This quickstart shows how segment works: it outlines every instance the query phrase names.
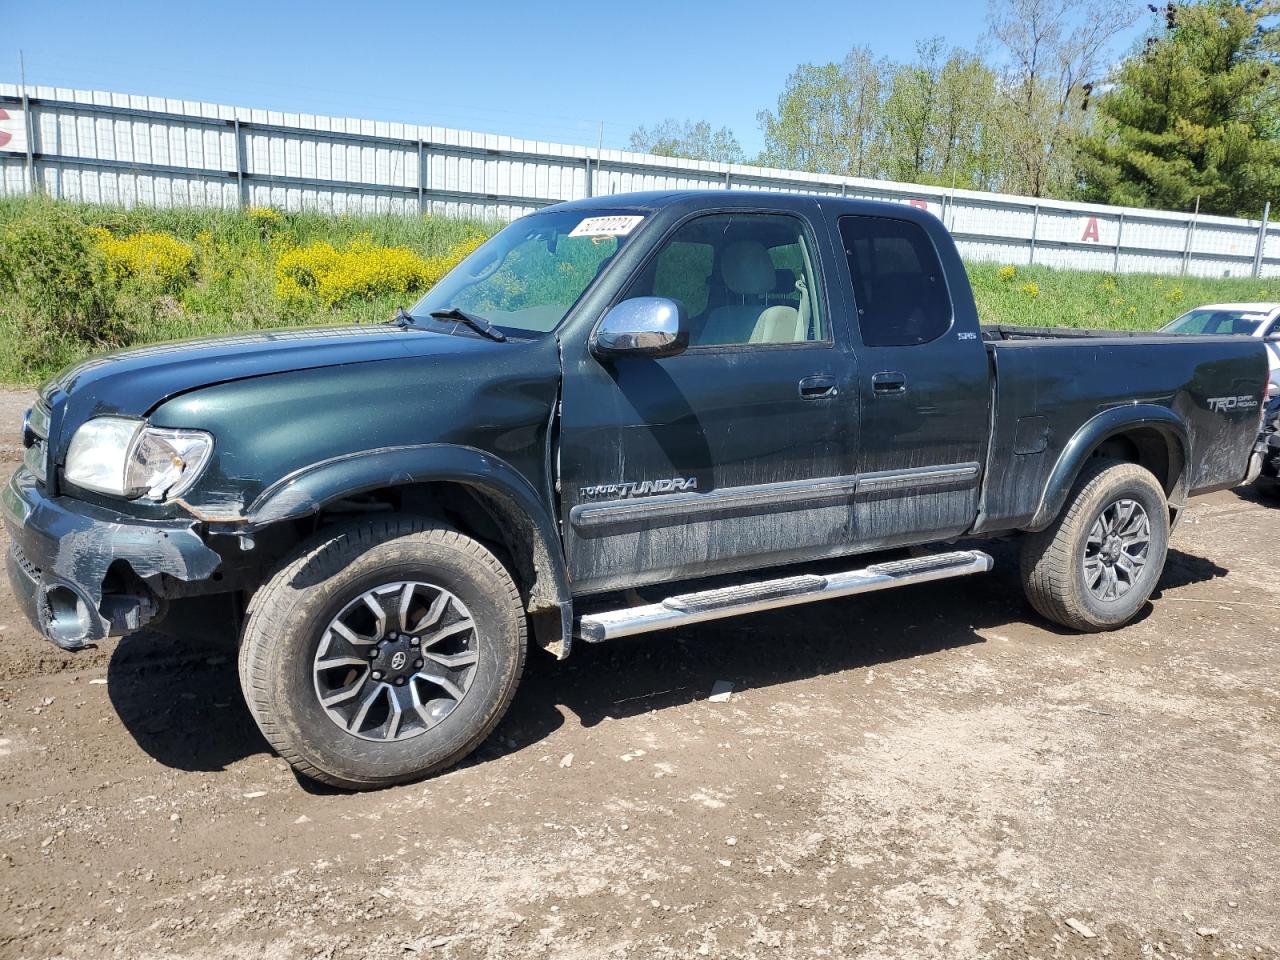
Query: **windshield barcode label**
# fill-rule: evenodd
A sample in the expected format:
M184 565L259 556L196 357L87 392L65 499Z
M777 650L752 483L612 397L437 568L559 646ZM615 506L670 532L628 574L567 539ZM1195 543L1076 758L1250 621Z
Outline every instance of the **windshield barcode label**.
M643 216L602 216L587 218L581 221L567 236L571 237L626 236L643 220Z

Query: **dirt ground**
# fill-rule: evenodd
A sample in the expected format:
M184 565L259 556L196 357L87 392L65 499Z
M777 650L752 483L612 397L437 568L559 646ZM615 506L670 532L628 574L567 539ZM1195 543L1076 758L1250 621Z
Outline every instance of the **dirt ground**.
M1048 958L1280 957L1280 510L1242 491L1198 499L1178 532L1158 598L1140 623L1108 636L1069 636L1038 620L1021 599L1011 547L993 543L993 574L579 649L566 664L535 653L512 710L487 744L463 767L418 785L359 796L299 782L259 737L238 693L232 647L219 630L181 642L145 632L73 657L38 639L0 586L0 956L287 958L675 957ZM0 391L0 466L6 476L18 459L17 422L28 395ZM707 700L715 680L734 683L729 702Z

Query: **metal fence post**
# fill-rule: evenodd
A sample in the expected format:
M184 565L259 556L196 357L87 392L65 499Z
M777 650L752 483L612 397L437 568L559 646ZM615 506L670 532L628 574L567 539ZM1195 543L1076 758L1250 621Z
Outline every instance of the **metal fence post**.
M34 143L35 135L35 126L33 122L25 78L22 83L22 91L21 98L22 102L23 118L26 136L26 169L29 188L32 194L39 192L39 183L36 169Z
M727 190L731 189L731 178L730 173L727 169L724 174L724 188Z
M1119 214L1117 232L1113 262L1113 273L1118 273L1120 260L1123 232L1125 224L1125 214Z
M1033 221L1030 241L1029 258L1028 265L1034 265L1040 212L1040 203L1035 203L1033 211Z
M419 215L426 215L426 190L429 179L429 172L427 166L428 161L424 141L419 137L417 144L418 166L418 205Z
M238 204L242 207L247 205L244 176L245 170L245 155L243 133L240 118L235 118L233 123L236 153L236 168Z
M594 196L594 179L592 161L590 156L585 158L585 181L586 197L590 198ZM596 165L598 169L598 159Z
M1200 204L1200 197L1197 195L1194 212L1187 226L1185 248L1181 268L1180 275L1185 276L1188 271L1196 225Z
M1270 201L1265 201L1263 213L1257 240L1252 272L1253 278L1260 278L1262 263L1264 256L1269 223Z

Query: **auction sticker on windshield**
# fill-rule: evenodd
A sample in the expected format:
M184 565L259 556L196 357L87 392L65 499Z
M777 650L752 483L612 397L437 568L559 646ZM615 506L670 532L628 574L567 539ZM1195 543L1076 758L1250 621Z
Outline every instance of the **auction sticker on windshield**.
M583 220L567 235L570 237L594 237L627 236L644 218L640 216L616 216L607 216L591 217Z

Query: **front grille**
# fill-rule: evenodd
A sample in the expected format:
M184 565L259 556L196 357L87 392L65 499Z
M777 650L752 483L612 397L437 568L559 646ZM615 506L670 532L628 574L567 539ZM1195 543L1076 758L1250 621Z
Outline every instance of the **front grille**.
M34 582L39 582L41 575L41 570L30 562L21 548L16 542L11 545L12 553L19 567L27 577Z

